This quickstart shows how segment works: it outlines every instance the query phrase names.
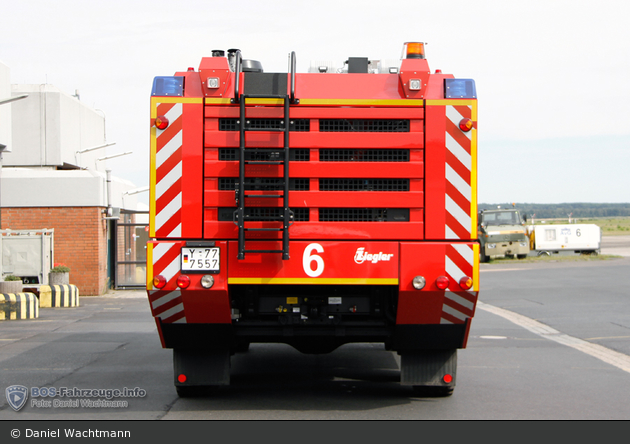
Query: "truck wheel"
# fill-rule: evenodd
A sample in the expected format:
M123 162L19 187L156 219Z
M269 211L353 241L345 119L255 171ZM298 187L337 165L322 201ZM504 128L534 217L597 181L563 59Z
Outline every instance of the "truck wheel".
M483 246L480 250L480 261L481 263L485 263L489 262L489 258L490 257L486 256Z
M208 396L212 395L218 392L220 386L176 386L177 395L181 398L187 398Z
M413 392L416 397L426 397L430 398L443 397L447 397L453 395L454 387L428 386L413 386Z
M527 256L527 254L521 254L517 255L518 259L525 259Z
M236 345L234 349L235 353L244 353L248 351L249 351L250 345L249 341L245 343L240 343Z

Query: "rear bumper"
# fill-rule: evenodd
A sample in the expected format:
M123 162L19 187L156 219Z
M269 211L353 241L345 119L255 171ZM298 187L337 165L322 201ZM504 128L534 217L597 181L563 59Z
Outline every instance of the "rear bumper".
M203 273L186 273L191 283L187 289L179 289L175 284L181 273L182 250L187 247L185 241L156 242L150 243L147 289L153 315L159 328L163 346L167 348L212 348L229 344L233 348L240 344L262 342L291 344L297 348L323 340L331 347L353 342L381 342L393 350L417 350L463 348L466 344L471 319L474 315L479 286L478 261L478 244L474 242L291 242L291 260L285 261L273 254L248 254L245 260L236 260L236 242L218 240L213 244L221 249L221 266L211 289L204 289L200 283ZM159 290L152 285L152 277L159 274L165 277L167 285ZM412 282L417 275L426 278L426 286L420 290L414 288ZM464 276L473 279L473 288L463 289L459 282ZM450 281L445 291L437 287L437 279L444 276Z

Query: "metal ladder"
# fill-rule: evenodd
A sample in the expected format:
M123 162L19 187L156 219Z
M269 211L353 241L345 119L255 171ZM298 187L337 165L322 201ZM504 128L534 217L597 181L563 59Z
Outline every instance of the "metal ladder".
M246 94L240 94L240 87L241 55L239 50L236 54L236 73L235 92L233 102L238 102L240 106L239 121L240 130L239 157L239 178L235 185L235 197L237 208L234 214L234 221L238 228L238 260L244 259L246 253L282 253L282 260L289 260L289 228L293 223L294 215L289 206L289 163L290 159L289 144L290 120L290 104L296 104L300 102L295 97L295 69L296 65L295 52L290 53L290 95ZM247 194L245 170L246 165L283 165L282 194ZM282 101L284 111L281 127L257 128L248 126L246 116L246 99L278 99ZM256 154L264 154L260 158L266 158L266 154L278 152L272 148L247 148L246 143L246 133L251 131L284 132L284 141L280 156L275 159L271 154L267 160L257 160ZM266 249L247 249L246 244L247 240L274 242L278 239L251 239L246 237L246 232L282 232L282 250ZM282 206L273 208L279 208L279 214L274 214L272 210L269 214L253 217L248 211L247 200L252 198L259 199L282 199ZM283 227L267 228L255 228L247 227L247 223L253 220L266 222L270 221L281 222ZM247 154L251 154L249 160Z
M293 213L289 208L289 130L290 126L289 113L290 95L248 95L242 94L239 99L240 105L240 131L239 162L239 176L235 189L235 197L237 208L234 214L235 222L238 227L238 259L244 259L246 253L282 253L282 260L289 260L289 228L293 221ZM246 165L283 165L282 194L248 194L246 190L246 178L245 173ZM247 127L246 112L246 99L279 99L283 101L284 112L283 127L257 128ZM253 159L257 158L256 154L269 154L278 152L272 148L247 148L246 143L246 133L251 131L284 132L284 143L279 158L275 159L270 155L269 160L253 160L245 154L253 154ZM282 199L282 207L280 207L280 214L269 214L256 217L256 221L273 221L282 223L282 227L270 228L248 228L246 225L249 220L254 218L248 212L247 199ZM267 249L257 250L246 249L246 232L282 232L282 250ZM254 239L262 241L266 239Z

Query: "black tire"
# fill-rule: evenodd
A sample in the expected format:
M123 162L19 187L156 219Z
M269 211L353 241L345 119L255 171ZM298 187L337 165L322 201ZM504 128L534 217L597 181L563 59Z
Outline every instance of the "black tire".
M481 263L485 263L489 262L489 258L485 253L484 249L486 248L482 247L480 249L480 261Z
M525 254L521 254L517 255L518 259L524 259L529 255Z
M178 397L183 398L191 398L209 396L216 394L219 389L219 386L176 386Z
M443 386L413 386L413 391L415 396L418 397L436 398L441 397L448 397L452 395L455 387Z
M248 351L249 351L250 345L250 343L240 343L236 345L234 349L235 353L244 353Z

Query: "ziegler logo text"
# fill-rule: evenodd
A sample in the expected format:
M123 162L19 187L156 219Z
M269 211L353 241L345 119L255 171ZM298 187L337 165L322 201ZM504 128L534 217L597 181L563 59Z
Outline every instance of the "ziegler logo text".
M359 247L356 252L354 258L355 263L360 264L364 263L366 261L375 264L381 261L390 261L394 254L386 254L382 252L375 254L368 253L365 251L365 247Z

